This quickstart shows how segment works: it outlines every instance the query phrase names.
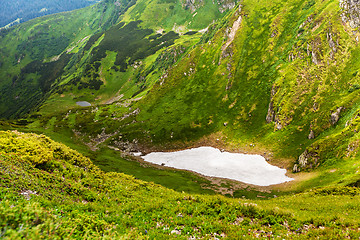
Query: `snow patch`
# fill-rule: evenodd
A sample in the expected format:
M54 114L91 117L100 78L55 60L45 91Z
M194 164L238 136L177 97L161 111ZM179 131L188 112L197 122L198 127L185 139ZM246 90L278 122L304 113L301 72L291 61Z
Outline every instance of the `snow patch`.
M235 153L223 152L218 149L210 147L201 147L175 152L154 152L142 157L145 161L164 166L193 171L207 176L225 178L260 186L267 186L292 181L293 179L286 176L286 169L282 169L278 167L270 165L265 158L259 155L252 155Z

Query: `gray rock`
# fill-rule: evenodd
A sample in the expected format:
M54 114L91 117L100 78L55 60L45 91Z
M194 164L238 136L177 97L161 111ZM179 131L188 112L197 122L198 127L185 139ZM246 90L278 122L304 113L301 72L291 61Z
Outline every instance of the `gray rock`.
M337 110L331 114L331 120L330 120L332 125L334 125L338 122L340 118L340 114L343 109L344 109L343 107L339 107L338 109L337 107Z
M331 49L332 49L334 53L335 52L337 51L336 44L333 39L332 33L330 32L331 33L327 33L327 40Z
M301 168L297 165L299 164L294 164L293 171L295 173L302 171L301 170Z
M314 139L315 138L314 131L312 130L310 130L310 135L309 133L308 139Z
M202 0L185 0L185 3L183 3L183 7L186 11L188 8L191 12L192 13L193 13L200 7L204 5L204 1Z
M306 150L305 149L304 153L301 154L298 159L298 164L299 162L300 167L306 167L306 166L308 162L308 156L309 158L308 153L308 151Z
M305 150L299 157L296 164L294 164L293 168L293 172L300 172L301 170L308 169L312 169L312 168L317 166L318 165L319 157L316 152Z
M312 58L312 62L317 65L320 63L319 57L317 53L314 51L311 52Z
M275 112L273 107L273 103L272 100L269 104L268 111L266 118L266 122L269 123L273 121L274 121L275 116Z
M281 130L283 127L281 123L280 122L276 122L276 128L277 130Z
M273 86L271 92L270 101L268 109L268 112L266 118L267 123L273 122L275 119L276 113L274 109L274 107L273 98L276 93L278 89L278 87L274 85Z

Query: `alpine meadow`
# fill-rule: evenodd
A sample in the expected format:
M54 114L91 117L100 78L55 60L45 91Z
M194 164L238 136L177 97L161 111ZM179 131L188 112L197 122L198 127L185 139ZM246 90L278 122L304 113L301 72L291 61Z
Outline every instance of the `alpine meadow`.
M329 239L360 239L360 3L356 0L121 0L97 1L82 1L87 7L40 17L0 29L0 239ZM246 157L247 168L235 169L239 162L234 155ZM233 174L262 181L241 181ZM276 177L275 170L284 174L280 180L263 180ZM196 161L194 151L200 154L200 159Z

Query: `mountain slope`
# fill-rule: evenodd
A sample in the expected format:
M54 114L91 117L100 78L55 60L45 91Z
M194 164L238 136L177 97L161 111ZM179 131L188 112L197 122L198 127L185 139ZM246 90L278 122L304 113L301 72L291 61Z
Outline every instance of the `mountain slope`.
M262 1L245 0L238 4L231 2L169 2L144 0L133 3L103 2L90 8L86 11L102 11L106 17L105 31L87 28L89 35L76 35L79 40L62 47L66 54L60 55L51 62L53 47L39 51L29 48L25 58L13 66L6 62L1 73L4 79L12 77L14 81L2 81L3 115L14 118L32 110L30 130L45 131L40 129L49 127L56 132L69 134L85 143L93 150L108 147L125 151L142 151L184 148L203 142L216 146L220 145L232 150L265 154L271 163L285 167L296 172L313 171L311 178L298 184L298 189L307 189L315 186L338 185L358 185L359 178L358 145L358 61L357 3L350 1L331 1L321 2L300 0L289 2L279 0L266 4ZM76 108L76 101L87 101L96 106L85 108ZM21 26L3 34L3 39L12 39ZM158 9L158 21L154 23L154 9ZM94 12L96 21L104 21ZM6 51L16 51L9 46Z
M35 109L42 102L55 93L68 93L76 95L70 97L66 95L65 102L75 104L74 98L82 97L90 102L104 103L120 96L124 95L128 98L151 85L161 74L154 64L162 49L175 44L175 48L171 52L180 55L197 41L201 34L195 31L205 28L213 21L225 15L227 11L236 5L231 2L222 2L202 1L198 4L177 2L148 1L127 1L104 1L91 7L63 14L51 16L28 22L22 27L15 27L6 31L2 31L0 44L5 46L1 53L3 57L1 61L1 100L0 112L3 117L18 117ZM157 20L151 15L155 8L161 13L162 18ZM141 79L150 78L146 83ZM161 67L166 67L172 63L170 62ZM59 101L65 100L58 97Z
M108 0L93 6L71 12L57 14L37 19L32 20L21 25L0 32L1 56L0 69L1 67L0 78L1 97L0 113L2 117L14 116L18 116L22 113L27 112L33 107L37 105L49 92L56 79L64 73L64 68L68 65L72 55L69 50L78 51L75 46L83 46L92 34L108 28L117 21L120 13L133 4L131 1L108 1Z
M41 0L31 1L17 0L15 1L3 0L1 4L2 4L2 8L0 10L0 27L8 27L16 23L24 22L34 18L55 13L69 11L76 9L82 8L88 6L97 2L97 0L63 0L54 2L54 1Z
M318 2L301 0L289 2L279 0L265 6L262 2L244 1L223 18L213 23L198 42L162 71L146 75L136 75L135 81L142 79L146 91L115 99L115 103L76 111L49 115L57 129L70 129L89 143L96 141L97 136L106 136L104 141L98 143L125 150L144 150L155 145L159 148L170 148L185 147L214 133L228 148L249 152L269 152L275 154L267 156L273 163L286 167L295 172L316 169L312 180L303 183L303 188L330 185L356 185L359 179L357 119L358 112L357 33L348 23L355 15L335 1ZM43 112L49 112L62 96L54 95L53 102L44 105ZM124 16L130 15L138 5L134 5ZM160 55L153 64L159 64L164 57Z

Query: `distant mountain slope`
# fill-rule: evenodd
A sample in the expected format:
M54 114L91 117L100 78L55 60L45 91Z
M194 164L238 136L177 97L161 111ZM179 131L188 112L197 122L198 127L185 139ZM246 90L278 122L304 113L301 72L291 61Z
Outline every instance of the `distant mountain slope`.
M80 49L85 46L92 34L104 31L117 22L120 14L133 4L134 1L106 0L102 2L89 7L70 12L56 14L35 19L22 24L0 32L0 43L1 47L0 52L0 96L1 100L0 105L0 116L5 117L29 111L33 106L38 104L50 90L52 90L51 86L55 81L59 77L65 72L65 66L69 64L71 58Z
M235 7L235 2L230 0L215 2L208 0L197 3L173 1L141 0L137 1L117 0L106 0L92 6L78 10L39 18L0 32L0 96L0 116L4 118L9 117L18 117L33 110L54 93L64 94L63 100L67 103L75 104L77 98L93 102L103 103L110 102L122 96L129 98L145 90L155 82L169 66L176 62L185 51L197 42L202 35L201 31L214 21L226 15L228 11ZM157 61L157 57L169 46L175 46L172 50L166 50L170 58L166 57L161 61ZM146 77L152 78L145 82ZM74 95L65 94L70 92Z
M60 12L68 11L88 6L100 1L98 0L56 0L58 1L50 0L34 0L30 1L24 0L2 0L0 4L1 4L0 13L0 28L9 25L7 24L14 25L11 23L18 23L27 21L34 18Z

